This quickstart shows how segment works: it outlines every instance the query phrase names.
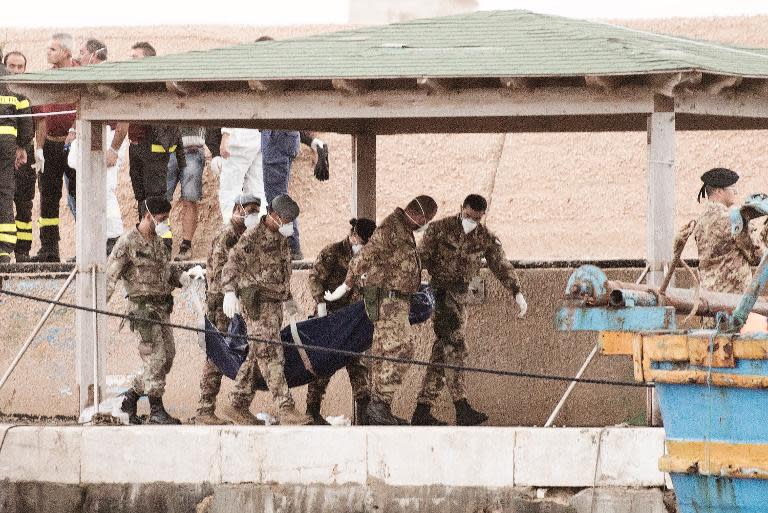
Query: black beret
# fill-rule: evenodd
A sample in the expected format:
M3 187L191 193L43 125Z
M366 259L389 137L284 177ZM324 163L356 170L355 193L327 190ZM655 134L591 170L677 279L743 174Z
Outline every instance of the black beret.
M706 186L718 188L723 188L728 187L736 183L739 179L739 175L735 172L726 168L713 168L701 175L701 179L704 184L699 192L697 200L698 202L702 197L706 197Z
M356 219L351 219L350 224L354 232L362 238L364 243L367 243L376 228L376 224L373 220L366 218L358 218Z

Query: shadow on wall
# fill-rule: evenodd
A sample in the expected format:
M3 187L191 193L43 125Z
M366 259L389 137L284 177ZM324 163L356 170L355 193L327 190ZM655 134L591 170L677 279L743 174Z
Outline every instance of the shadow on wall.
M571 376L575 374L598 338L595 333L564 333L555 331L553 319L571 269L533 269L519 271L529 304L529 314L524 320L519 320L513 298L490 273L484 271L486 302L468 307L467 343L470 354L467 364L472 366ZM0 394L0 412L73 416L77 411L77 386L74 381L74 312L57 308ZM561 382L472 374L467 376L468 396L473 405L489 414L491 425L542 426L568 384ZM579 384L557 419L556 425L583 426L611 425L644 418L645 389ZM204 358L196 333L174 330L178 353L168 380L165 402L171 413L186 419L194 415L199 394L199 380ZM127 326L119 332L119 318L106 321L107 393L117 393L130 385L130 377L140 366L136 343ZM0 310L16 314L4 318L4 336L0 351L0 369L5 369L45 308L43 304L0 296ZM351 392L345 370L333 377L323 408L323 415L352 415ZM587 371L585 377L633 381L632 366L630 358L598 356ZM395 398L394 409L397 414L410 418L424 371L424 367L414 366L406 375L402 389ZM52 298L64 280L26 277L22 279L8 278L4 284L10 289ZM199 326L189 291L179 291L172 322L194 326ZM293 293L306 313L311 311L306 271L295 271L293 277ZM427 360L433 336L429 322L416 328L416 359ZM445 391L435 406L435 415L447 421L453 421L453 405ZM610 278L632 281L639 275L641 269L615 269L608 272ZM258 393L252 409L275 413L268 394ZM109 309L122 312L129 311L127 301L120 299L110 302ZM304 408L305 387L293 389L298 408ZM226 379L218 403L226 402L232 382ZM62 301L75 301L71 289ZM147 408L146 400L141 400L140 409Z

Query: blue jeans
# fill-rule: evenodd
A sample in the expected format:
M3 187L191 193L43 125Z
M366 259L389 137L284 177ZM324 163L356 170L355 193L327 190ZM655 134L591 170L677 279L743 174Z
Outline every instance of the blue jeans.
M269 205L276 196L288 193L288 187L292 163L292 159L279 162L263 163L264 182L265 194L267 202ZM292 253L297 253L301 252L300 245L298 224L295 219L293 223L294 229L294 234L288 238Z
M200 148L185 149L186 167L180 171L175 153L171 154L168 162L167 183L167 189L166 196L168 201L172 201L177 185L181 185L181 199L185 201L198 202L202 199L202 178L204 166L204 150L201 146Z

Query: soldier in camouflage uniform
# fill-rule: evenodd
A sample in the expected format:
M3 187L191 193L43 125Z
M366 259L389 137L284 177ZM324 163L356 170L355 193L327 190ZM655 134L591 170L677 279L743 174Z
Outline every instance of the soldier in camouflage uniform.
M704 212L695 222L693 233L698 248L700 281L702 288L713 292L744 293L752 279L752 266L759 264L764 249L752 239L748 225L735 237L731 232L729 209L738 201L734 185L739 179L738 174L728 169L714 168L703 174L701 178L704 183L699 193L699 201L703 197L708 199ZM767 235L763 229L763 238Z
M398 208L384 219L358 257L352 260L345 282L334 291L325 293L326 302L340 299L355 285L362 285L367 312L374 326L372 354L390 357L411 358L414 350L411 327L409 321L410 295L418 290L421 278L421 266L414 237L414 231L423 231L437 212L435 200L428 196L418 196L404 209ZM370 375L371 397L366 413L368 423L374 425L395 425L407 422L392 415L391 402L406 369L405 364L373 359L370 363L371 369Z
M478 275L485 259L489 268L499 280L512 294L520 307L520 314L524 316L527 306L522 295L516 271L506 257L499 240L481 222L487 208L487 201L481 196L472 193L464 200L460 213L431 223L419 247L419 254L424 268L429 271L436 300L433 323L436 339L432 347L430 362L464 366L467 355L464 330L466 321L465 300L470 281ZM467 401L464 372L428 366L424 377L411 423L415 425L446 425L431 414L431 407L446 384L455 406L456 425L477 425L489 419L484 413L474 410Z
M222 271L223 311L229 319L236 313L244 312L249 337L279 342L283 316L282 307L284 301L289 314L297 312L290 290L291 266L291 254L288 238L292 233L293 226L292 221L299 215L299 206L287 195L281 195L274 198L268 209L268 214L260 220L259 224L245 233L232 249ZM312 418L297 411L288 387L284 371L284 353L282 345L251 341L247 358L239 370L230 403L225 410L231 419L239 423L253 423L254 416L250 413L249 408L254 396L255 372L259 368L278 407L278 419L281 424L311 424Z
M224 295L221 288L221 278L223 266L227 261L229 253L248 227L252 227L258 224L258 215L262 199L254 195L240 194L235 200L231 218L214 239L208 258L206 268L207 289L206 296L206 315L221 333L228 333L229 320L223 311L223 301ZM206 359L200 384L201 394L195 420L195 424L211 425L228 424L229 422L221 419L215 415L215 408L216 398L221 388L222 373L210 359Z
M121 408L127 413L132 424L142 423L137 415L137 402L141 395L148 395L150 404L149 424L180 424L179 420L169 415L165 410L162 399L165 389L166 377L172 366L175 354L175 345L171 328L151 322L152 320L167 323L173 308L172 290L185 284L190 278L189 274L169 267L170 251L161 236L168 231L167 219L172 206L164 197L148 197L143 204L145 214L137 225L119 238L107 262L107 300L111 298L118 281L122 278L129 300L136 306L132 314L139 319L131 321L131 330L138 334L139 352L144 365L141 373L135 377L132 388L126 393Z
M341 241L328 245L318 254L309 277L310 291L316 303L316 314L321 318L329 312L334 312L360 299L359 289L355 289L336 302L326 303L324 299L324 291L334 290L345 281L351 259L357 255L370 238L376 227L375 222L367 218L350 219L351 229L350 234ZM355 400L356 424L364 424L364 416L370 397L367 378L368 369L359 359L355 359L346 367ZM308 385L306 413L313 417L313 423L317 425L328 425L320 413L321 404L331 377L329 377L318 379Z

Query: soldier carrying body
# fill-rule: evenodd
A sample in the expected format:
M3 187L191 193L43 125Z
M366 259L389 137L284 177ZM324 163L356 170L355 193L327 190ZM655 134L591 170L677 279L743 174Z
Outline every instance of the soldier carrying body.
M466 311L465 302L470 281L478 275L485 259L490 270L512 294L519 308L519 317L523 317L528 309L521 291L516 271L505 255L500 240L481 223L487 208L487 201L481 195L471 194L464 201L459 214L446 217L430 224L419 247L419 253L423 267L429 271L436 301L433 324L436 339L432 347L430 362L463 366L468 353L465 338ZM474 425L485 422L488 418L484 413L474 410L467 401L464 372L434 367L428 367L424 377L411 423L415 425L446 425L431 414L431 407L446 383L455 407L457 425Z
M366 218L350 219L351 228L350 233L341 241L330 244L321 250L316 259L309 277L309 285L312 296L316 303L316 316L325 317L328 312L334 312L360 299L359 288L354 287L352 291L337 301L326 303L324 299L324 290L334 290L345 281L351 260L357 255L368 242L376 227L375 222ZM355 402L356 420L357 424L365 424L364 418L370 396L368 384L368 368L358 359L354 359L346 367ZM330 381L330 377L317 379L308 385L306 413L313 417L314 425L328 425L320 413L322 401Z
M230 221L226 223L213 240L206 267L207 290L206 295L206 315L221 333L228 333L229 318L224 314L223 307L224 294L221 287L222 271L227 261L229 253L246 230L257 225L261 199L255 195L241 194L235 198ZM211 425L226 424L230 423L221 419L215 415L216 398L220 390L222 377L222 373L219 369L210 359L206 359L200 383L201 394L195 420L195 424Z
M293 221L299 214L299 206L287 195L281 195L274 198L268 209L268 214L261 219L258 225L246 232L230 251L229 258L222 271L223 311L228 318L243 311L249 337L271 341L275 343L251 341L247 357L238 373L230 404L225 409L229 417L240 423L255 424L259 422L249 410L253 398L256 370L260 370L278 407L278 419L281 424L311 424L311 417L297 412L284 373L284 349L279 343L283 317L283 302L289 315L296 315L296 306L290 290L291 268L291 252L288 238L293 232Z
M362 284L367 313L374 325L372 352L375 355L410 359L414 351L412 331L409 321L410 295L418 291L421 278L421 266L414 236L415 231L422 232L437 213L437 205L433 198L424 195L414 198L404 209L398 208L383 220L357 258L353 259L344 283L331 292L325 294L326 301L335 301L341 298L355 285ZM368 423L374 425L394 425L407 423L392 414L391 407L393 397L402 380L407 364L373 359L371 363L371 397L366 413Z
M149 396L150 410L148 424L180 424L179 420L169 415L164 408L163 401L167 375L171 369L175 355L175 345L171 328L154 322L168 323L173 307L172 290L186 285L192 277L202 277L202 269L198 268L185 272L170 267L170 250L161 237L169 230L167 220L172 205L163 197L149 197L144 202L143 208L144 214L140 222L118 239L107 263L107 301L113 296L118 280L123 279L128 299L135 305L131 321L131 330L137 333L139 341L139 351L143 364L143 370L135 377L132 387L124 395L122 410L129 414L129 423L134 424L142 423L137 414L137 403L141 395Z

